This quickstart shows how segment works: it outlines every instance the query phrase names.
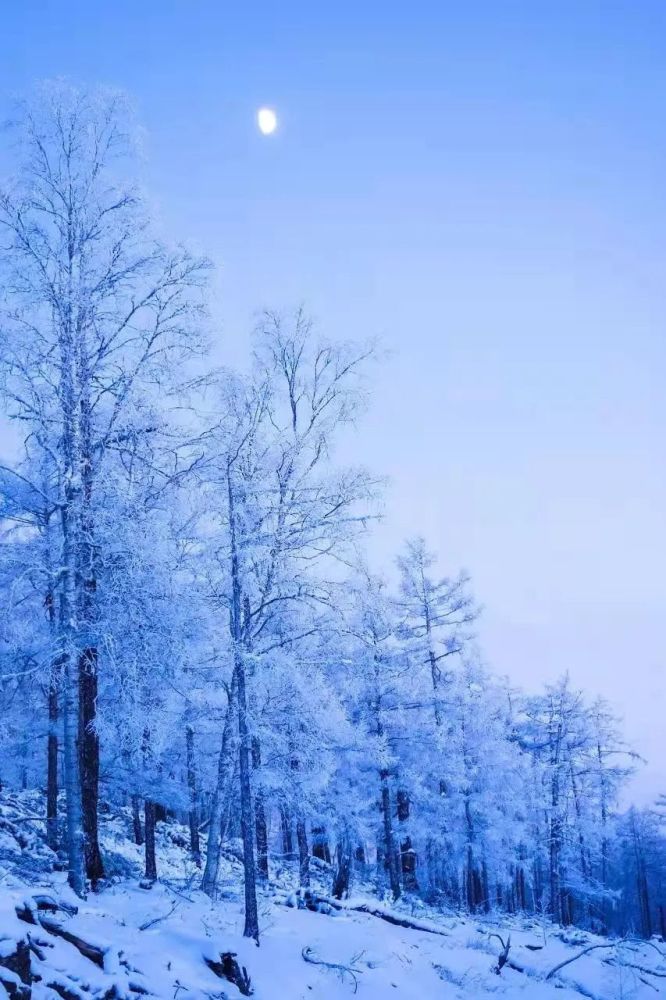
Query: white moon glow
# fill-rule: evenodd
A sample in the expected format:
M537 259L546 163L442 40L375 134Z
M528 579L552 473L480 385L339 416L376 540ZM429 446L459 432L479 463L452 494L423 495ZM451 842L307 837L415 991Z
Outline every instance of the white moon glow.
M271 134L277 129L277 117L275 111L269 108L263 107L257 112L257 121L259 129L263 135L267 135Z

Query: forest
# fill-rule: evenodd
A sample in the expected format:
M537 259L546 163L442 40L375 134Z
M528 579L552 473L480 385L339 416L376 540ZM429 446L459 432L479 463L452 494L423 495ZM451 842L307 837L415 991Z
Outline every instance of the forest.
M465 573L438 556L417 529L385 567L372 564L365 547L390 496L369 453L366 468L340 464L338 443L351 430L360 439L382 345L326 338L304 308L263 311L243 370L220 369L210 361L209 260L158 236L136 175L133 116L121 94L48 83L19 108L9 139L16 171L0 195L0 380L5 444L0 472L0 796L32 793L44 837L78 898L92 897L119 875L101 842L101 829L121 809L131 818L133 839L143 852L147 887L161 878L160 828L175 820L187 829L186 853L196 872L196 888L216 900L224 857L234 849L242 866L243 936L262 941L261 900L280 866L292 861L301 893L315 893L313 878L327 872L326 897L342 903L363 883L388 907L412 899L449 913L531 918L604 936L666 937L666 850L663 807L630 808L626 784L641 761L623 739L621 723L604 699L582 693L562 662L560 680L533 693L518 690L484 661L482 599Z

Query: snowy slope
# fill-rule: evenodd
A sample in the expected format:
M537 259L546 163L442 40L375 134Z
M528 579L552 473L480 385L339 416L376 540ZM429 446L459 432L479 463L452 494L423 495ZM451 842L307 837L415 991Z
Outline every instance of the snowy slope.
M551 933L541 951L531 952L525 945L543 943L540 930L513 926L510 957L524 972L505 967L500 976L493 971L499 949L492 925L452 918L432 922L448 936L394 926L375 916L352 911L329 915L289 907L265 896L262 907L262 947L242 938L242 909L235 899L213 903L198 892L184 892L160 885L144 891L137 883L121 883L79 905L79 913L62 921L69 931L106 952L104 971L82 956L74 945L31 928L16 917L15 911L36 888L2 887L0 891L0 956L27 933L53 947L41 947L45 963L33 958L33 970L49 981L44 966L56 973L56 981L103 995L116 982L116 996L124 996L131 981L157 997L171 1000L182 991L191 1000L214 995L241 996L235 987L217 978L203 960L232 950L248 971L257 1000L360 997L370 1000L501 996L529 1000L571 1000L582 995L603 998L653 997L666 973L666 964L651 945L621 946L625 962L618 964L618 949L600 949L569 965L551 982L544 981L547 970L581 950ZM33 987L33 998L54 998L58 995L38 984ZM311 964L302 958L305 947L309 958L343 966L352 971ZM75 902L62 884L55 884L55 896ZM626 962L653 970L653 976L629 967Z
M41 843L38 822L25 819L38 804L17 800L1 805L0 822L0 964L15 952L19 940L32 944L32 972L41 978L32 984L33 1000L89 1000L90 996L128 998L147 994L165 1000L201 1000L205 997L239 998L238 989L212 972L205 960L219 961L221 953L233 952L248 972L257 1000L339 999L357 996L366 1000L426 1000L432 998L504 997L508 1000L573 1000L582 996L610 1000L651 998L666 990L666 947L661 942L618 943L525 920L492 922L441 914L417 904L392 909L364 891L344 904L344 909L326 913L298 908L294 872L287 866L273 866L274 880L261 897L261 947L242 937L241 868L233 853L224 856L220 898L214 903L197 890L198 873L185 854L183 829L174 824L160 825L159 851L163 880L146 890L139 882L140 849L127 838L127 818L121 813L107 819L104 829L105 857L119 873L113 885L81 902L70 893L64 873L52 870L54 858ZM37 909L35 899L42 894L79 908L75 914ZM9 970L0 968L0 995L20 989L19 978ZM499 975L494 971L502 947L496 935L512 937L508 963ZM95 948L101 963L82 955L79 946L59 936L62 932ZM548 971L592 945L601 945L546 980ZM420 929L397 926L380 917L382 912L415 923ZM22 808L24 822L11 825L10 814L16 819ZM17 917L17 910L37 922L32 925ZM318 889L324 892L327 880L322 871ZM375 915L357 910L364 903L375 911ZM15 842L18 828L24 846Z

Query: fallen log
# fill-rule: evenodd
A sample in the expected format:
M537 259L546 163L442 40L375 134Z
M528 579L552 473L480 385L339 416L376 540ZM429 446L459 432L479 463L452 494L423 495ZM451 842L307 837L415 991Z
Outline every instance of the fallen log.
M33 908L27 900L22 906L15 907L18 918L30 924L37 924L50 934L63 939L74 945L81 954L99 967L103 969L106 949L85 940L65 926L52 916L47 915L48 911L52 911L54 905L57 911L60 907L52 900L48 903L42 902L40 910L40 904L35 900L36 904Z
M355 905L340 901L330 897L318 895L310 890L299 893L297 898L303 901L304 908L318 912L322 912L321 906L342 912L354 912L365 913L386 921L393 925L446 937L450 936L447 931L429 925L383 909L370 903L363 903Z
M40 916L40 924L47 931L55 936L60 937L77 948L80 953L99 967L104 969L105 965L105 961L106 949L85 940L64 926L54 918L47 916Z

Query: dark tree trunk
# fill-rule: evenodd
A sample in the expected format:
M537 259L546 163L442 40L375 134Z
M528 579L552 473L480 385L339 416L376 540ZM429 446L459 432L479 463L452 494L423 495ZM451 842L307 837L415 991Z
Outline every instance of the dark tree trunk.
M229 822L230 812L230 801L235 773L234 761L237 754L237 679L234 672L229 698L229 702L223 730L222 743L218 760L218 768L217 781L212 804L208 829L206 860L202 882L202 890L212 898L215 896L218 876L221 847Z
M407 891L415 891L418 887L416 876L416 855L410 836L406 834L401 836L400 853L402 879L404 887ZM402 824L408 822L410 814L410 801L408 793L404 790L398 790L396 798L397 812L397 820Z
M245 903L245 917L244 936L252 938L259 943L258 913L256 890L256 871L254 851L254 812L252 806L251 773L246 691L245 682L245 669L239 656L238 663L238 715L239 737L239 767L241 818L241 832L243 844Z
M47 841L48 845L53 851L57 851L59 845L58 830L58 734L57 730L59 711L58 680L55 674L50 681L48 697L48 717L49 723L47 753Z
M78 663L79 683L79 744L82 812L86 874L94 889L99 881L105 877L99 844L98 823L98 812L100 757L99 737L96 728L98 685L98 650L93 644L81 652ZM81 445L82 518L79 550L77 556L82 584L79 593L79 610L80 622L84 630L93 631L97 620L97 555L94 537L92 442L92 409L90 395L90 372L86 371L88 359L82 355L81 360L83 368L81 375L83 390L79 401L80 413Z
M79 662L79 689L80 693L79 732L80 763L85 859L87 876L94 888L99 881L104 878L104 870L99 846L98 827L99 767L99 740L95 727L97 692L97 650L89 647L81 656Z
M522 865L519 865L516 872L516 897L518 909L522 910L526 909L525 875L524 869Z
M310 887L309 853L306 826L304 821L300 816L297 820L296 827L299 858L299 886L304 889Z
M145 878L154 882L157 878L156 851L155 846L156 805L153 800L146 799L144 803L145 825Z
M347 897L349 893L352 865L352 851L351 842L348 830L345 828L340 836L338 840L336 852L336 867L332 890L334 898L341 899Z
M254 850L254 816L251 781L250 738L248 719L248 701L246 685L246 668L243 655L241 617L242 598L238 547L236 534L235 499L230 464L227 469L228 504L231 559L230 571L232 596L230 619L230 630L233 646L234 672L237 689L241 830L243 846L245 913L244 936L259 941L258 911L256 889L256 870Z
M284 859L290 861L294 859L294 850L293 839L292 820L291 815L287 807L283 805L280 809L283 855Z
M144 844L144 838L140 814L140 799L138 795L132 795L131 800L134 842L140 846Z
M201 858L199 834L199 815L197 797L194 740L194 731L188 724L186 732L187 777L189 796L189 811L188 816L190 836L190 852L197 866L201 868Z
M257 871L261 881L266 882L269 876L268 859L268 829L262 788L259 780L255 793L255 829L257 849ZM261 768L261 750L259 740L255 736L252 740L252 764L255 772L259 772Z
M481 887L482 893L480 902L485 912L489 912L491 907L490 898L490 893L488 875L486 863L484 859L481 869Z
M324 826L319 825L312 828L312 856L327 863L331 864L331 855L326 831Z
M384 846L384 863L388 872L390 887L394 900L398 900L401 895L400 875L393 834L392 811L390 791L387 771L381 771L381 804L383 820Z

